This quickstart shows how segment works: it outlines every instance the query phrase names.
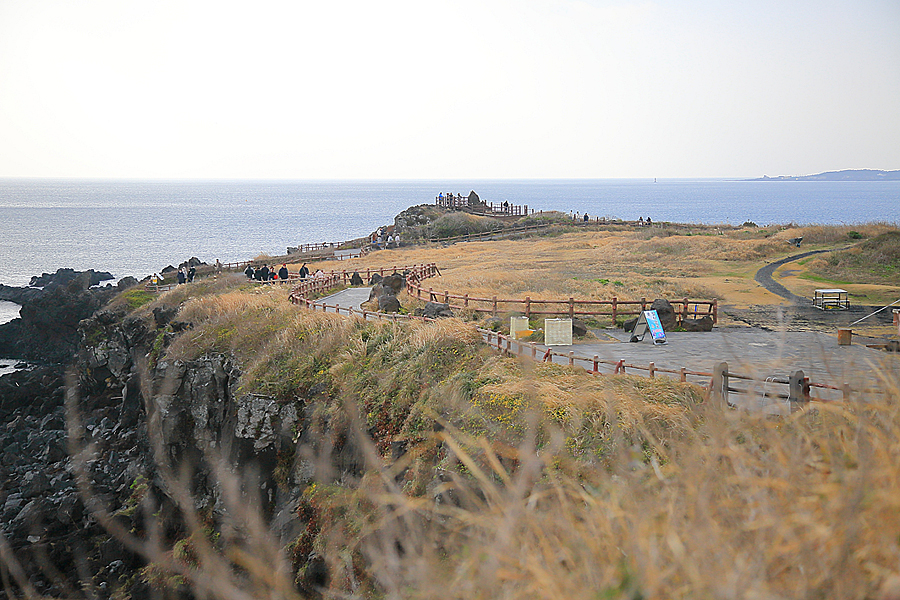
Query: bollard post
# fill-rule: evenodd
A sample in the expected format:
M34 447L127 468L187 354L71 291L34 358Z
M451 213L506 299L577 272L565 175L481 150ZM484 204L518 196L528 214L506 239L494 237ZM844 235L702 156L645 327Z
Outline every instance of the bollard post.
M611 301L612 319L613 326L616 326L617 314L617 298L613 297Z
M729 405L728 397L729 379L727 362L719 362L714 368L711 389L711 401L727 406Z
M804 374L803 370L798 370L791 373L789 379L789 402L796 403L802 402L805 403L810 401L810 392L809 379Z
M592 369L593 369L592 373L598 373L599 371L598 367L599 359L598 355L594 355L593 358L593 365Z
M687 368L683 367L680 370L680 382L682 382L683 383L687 381L686 377L687 377L686 369Z
M846 402L850 401L851 397L852 390L850 384L847 382L843 383L841 390L842 392L842 399Z
M651 378L655 378L656 367L654 362L650 362L648 370L649 370L649 377Z

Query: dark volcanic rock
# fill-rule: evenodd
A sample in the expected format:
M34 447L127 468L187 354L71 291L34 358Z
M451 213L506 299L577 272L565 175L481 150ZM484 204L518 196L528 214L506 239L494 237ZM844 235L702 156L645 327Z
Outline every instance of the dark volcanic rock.
M707 332L712 331L714 323L711 316L705 316L698 319L689 318L682 321L682 326L686 332Z
M362 286L364 282L363 281L359 273L358 272L354 272L351 277L350 282L351 285L360 286Z
M676 317L674 308L668 300L664 299L655 299L649 308L651 310L656 310L661 324L664 330L672 330L676 325Z
M421 316L434 319L439 318L445 318L454 316L449 304L445 303L428 302L421 311Z
M385 294L378 297L379 312L395 313L400 311L401 305L395 295Z
M40 296L23 303L19 318L0 326L0 356L19 358L42 362L68 363L76 353L78 339L77 328L80 321L90 316L113 297L118 290L112 287L88 289L92 280L91 272L84 272L70 280L65 286L57 285L45 290Z
M20 305L24 303L35 299L43 294L43 290L36 288L7 286L0 283L0 300L12 302Z
M61 268L52 274L44 273L40 276L35 276L31 278L29 285L33 287L42 287L47 289L68 284L77 278L86 276L87 287L95 286L102 282L114 279L113 275L107 272L98 272L91 269L87 271L76 271L70 268Z

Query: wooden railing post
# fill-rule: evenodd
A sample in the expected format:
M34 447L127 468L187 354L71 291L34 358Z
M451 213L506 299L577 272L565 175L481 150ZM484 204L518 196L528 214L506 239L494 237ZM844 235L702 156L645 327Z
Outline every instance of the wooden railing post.
M492 309L492 316L496 316L497 314L497 309L498 305L496 296L493 296Z
M682 322L688 318L688 298L685 297L683 300L683 307Z
M641 309L642 311L646 311L647 310L646 305L646 298L642 297L641 300Z
M712 300L712 306L711 306L713 322L715 324L717 324L717 299Z
M469 303L469 298L467 292L464 296L464 307L468 307Z
M568 311L569 317L570 319L574 318L574 298L570 297L568 301Z
M526 296L525 301L525 316L529 318L530 320L531 312L531 301L530 297Z
M574 351L569 351L568 356L568 365L570 366L574 366Z
M599 364L599 359L598 355L595 354L593 357L593 362L592 371L593 373L597 373L599 372L599 368L598 362Z
M654 362L650 362L648 367L649 375L650 378L654 378L655 376L656 369L655 364Z
M728 364L725 362L721 362L715 365L711 385L711 400L724 406L728 406L728 391L729 385Z
M444 292L444 303L449 303L449 293L446 289Z
M611 306L612 318L613 326L615 326L617 321L617 298L613 297L611 301Z

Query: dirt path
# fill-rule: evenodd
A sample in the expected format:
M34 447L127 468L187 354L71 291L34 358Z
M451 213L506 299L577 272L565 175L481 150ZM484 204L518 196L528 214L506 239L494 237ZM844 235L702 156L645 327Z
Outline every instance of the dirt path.
M772 278L774 271L784 264L817 254L829 252L841 251L850 248L846 247L844 248L817 250L807 252L787 257L766 265L757 271L754 277L755 281L760 284L769 291L796 304L808 302L808 299L795 295L782 285Z

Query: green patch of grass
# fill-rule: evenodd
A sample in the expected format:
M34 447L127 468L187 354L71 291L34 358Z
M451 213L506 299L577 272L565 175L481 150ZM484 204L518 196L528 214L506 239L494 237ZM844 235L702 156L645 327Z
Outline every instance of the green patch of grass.
M120 297L128 306L131 310L135 310L155 300L157 296L156 293L143 287L137 286L123 292Z

